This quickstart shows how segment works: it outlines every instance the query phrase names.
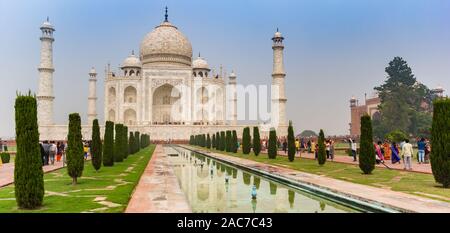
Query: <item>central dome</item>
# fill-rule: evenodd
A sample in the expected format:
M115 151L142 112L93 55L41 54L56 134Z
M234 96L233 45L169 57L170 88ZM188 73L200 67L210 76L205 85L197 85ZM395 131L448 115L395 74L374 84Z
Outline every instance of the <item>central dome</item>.
M192 66L192 46L188 39L174 26L169 21L164 21L161 25L157 26L154 30L146 35L141 43L140 50L140 57L143 65L149 64L150 65L163 65Z

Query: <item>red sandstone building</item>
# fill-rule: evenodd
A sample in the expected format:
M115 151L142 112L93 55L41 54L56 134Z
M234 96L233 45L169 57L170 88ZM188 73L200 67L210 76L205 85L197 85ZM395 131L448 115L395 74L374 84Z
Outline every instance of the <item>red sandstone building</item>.
M378 109L378 105L381 103L379 98L378 95L374 94L374 96L370 98L365 98L365 102L363 105L359 105L359 100L358 100L354 97L352 97L350 101L351 117L351 123L349 123L350 129L349 129L351 137L359 137L360 133L360 119L362 115L368 114L373 119L381 116Z

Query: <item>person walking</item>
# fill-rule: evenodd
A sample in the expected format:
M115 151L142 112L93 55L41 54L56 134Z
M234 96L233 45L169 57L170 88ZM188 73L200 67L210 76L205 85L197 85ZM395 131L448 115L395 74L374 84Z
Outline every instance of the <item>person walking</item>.
M330 141L328 140L327 139L325 144L326 150L326 155L327 159L330 159Z
M285 154L287 154L287 141L288 140L284 139L282 144L282 148Z
M399 155L399 151L396 143L394 142L393 141L390 149L391 151L391 160L392 164L394 164L398 162L400 164L401 159Z
M50 145L49 152L50 164L53 165L54 165L55 159L55 157L57 153L57 147L54 141L52 141Z
M43 143L41 142L39 143L40 147L40 153L42 161L42 166L46 165L45 164L45 150L43 146Z
M429 162L430 155L431 151L431 146L428 140L426 141L425 154L424 159L426 164L430 163Z
M406 139L405 142L402 147L401 152L401 156L403 157L404 161L404 170L412 170L412 164L413 150L412 146L409 142L409 139Z
M297 138L295 142L295 146L297 154L301 153L300 152L300 142L298 138Z
M334 141L332 140L330 140L330 158L332 162L334 159L335 148L334 147Z
M350 138L349 140L351 145L351 149L353 158L353 161L356 162L357 160L357 146L354 140Z
M420 141L417 142L418 150L418 163L421 164L425 162L425 155L426 143L424 138L421 138Z
M44 153L44 165L49 165L49 157L50 149L50 145L48 141L44 141L43 145Z

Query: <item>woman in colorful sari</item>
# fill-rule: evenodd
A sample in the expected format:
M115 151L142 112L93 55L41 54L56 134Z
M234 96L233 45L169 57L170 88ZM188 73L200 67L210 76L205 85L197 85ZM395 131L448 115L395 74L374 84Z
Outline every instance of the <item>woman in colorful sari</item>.
M378 161L376 162L379 163L381 162L382 163L384 162L384 158L381 148L382 143L383 142L379 141L378 142L375 146L376 156Z
M390 160L391 158L391 147L390 149L391 145L390 144L386 139L383 145L384 153L384 159L386 160Z
M398 162L400 165L400 161L401 159L399 155L399 151L395 142L392 142L391 150L392 154L391 158L392 164L394 164Z

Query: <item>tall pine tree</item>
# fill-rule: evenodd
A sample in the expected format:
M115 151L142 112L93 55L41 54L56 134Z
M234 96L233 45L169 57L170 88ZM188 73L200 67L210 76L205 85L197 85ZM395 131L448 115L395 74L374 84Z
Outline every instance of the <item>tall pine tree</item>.
M319 133L318 146L318 161L319 165L324 165L326 161L326 153L325 142L325 138L323 130L321 129Z
M273 128L271 128L269 135L268 151L268 155L269 159L276 159L277 155L277 141L276 130Z
M294 132L293 128L292 123L293 122L289 121L288 134L287 141L288 139L288 158L290 162L293 162L295 158L296 149L295 144L295 139Z
M104 138L103 157L103 165L106 167L110 167L114 165L114 123L110 121L106 121Z
M84 154L82 138L81 129L81 119L79 113L73 113L69 115L69 130L67 138L68 138L67 161L67 168L69 176L72 177L72 183L73 185L77 184L77 179L82 176L82 174L84 167Z
M364 174L369 174L374 170L375 166L375 152L373 142L373 137L371 120L370 116L366 114L366 115L362 116L361 119L361 126L360 145L359 166L361 170L362 170Z
M245 127L243 130L242 143L242 150L243 154L249 154L251 150L251 142L250 129L249 127Z
M97 171L101 168L102 160L102 144L100 134L100 129L98 121L98 119L93 120L92 129L92 141L90 149L91 154L92 158L92 164L95 170Z
M253 129L253 150L255 155L258 156L261 150L261 143L259 131L259 128L255 126Z
M431 165L433 174L436 181L437 182L442 184L444 188L448 188L450 185L450 99L447 98L443 99L439 99L434 101L434 108L432 129L431 146L432 147L430 159L431 159Z

